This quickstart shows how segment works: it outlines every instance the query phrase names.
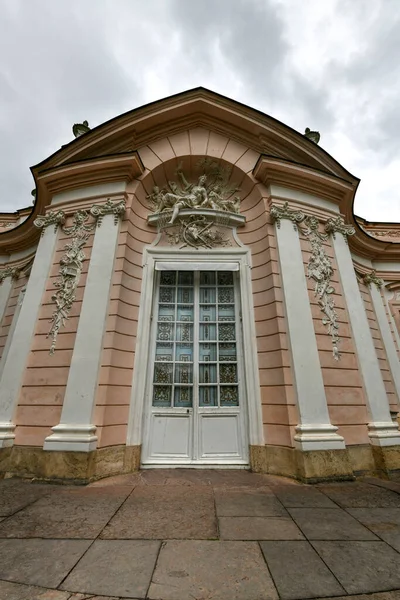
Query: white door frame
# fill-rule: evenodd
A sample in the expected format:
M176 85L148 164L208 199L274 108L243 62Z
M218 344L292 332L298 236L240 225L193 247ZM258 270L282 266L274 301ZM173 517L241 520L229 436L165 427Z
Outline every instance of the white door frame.
M143 274L134 369L133 374L130 409L128 421L127 445L141 445L143 441L143 431L146 387L148 375L148 367L153 300L156 262L171 262L171 269L179 269L178 263L185 263L186 270L199 270L199 263L206 263L209 270L223 270L223 263L235 263L239 266L241 308L242 312L243 364L245 375L244 385L247 402L248 439L250 445L264 445L262 421L261 399L258 364L251 273L251 251L244 248L227 249L223 248L205 251L197 250L184 250L177 248L164 248L146 247L143 252Z

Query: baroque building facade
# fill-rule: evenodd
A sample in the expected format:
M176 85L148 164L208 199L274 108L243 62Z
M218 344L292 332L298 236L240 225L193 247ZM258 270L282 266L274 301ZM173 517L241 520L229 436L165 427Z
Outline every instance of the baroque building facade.
M266 115L201 87L133 110L84 133L32 169L37 191L33 208L0 215L0 476L21 476L82 482L143 468L170 467L242 468L294 477L311 482L328 479L350 479L363 473L392 478L400 473L400 433L397 420L400 389L400 226L393 224L372 224L353 215L353 203L359 180L310 139Z

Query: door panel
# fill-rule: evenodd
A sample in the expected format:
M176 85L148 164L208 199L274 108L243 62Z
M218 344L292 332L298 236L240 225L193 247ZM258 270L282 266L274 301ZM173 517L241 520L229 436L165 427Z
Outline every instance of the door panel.
M163 460L184 459L191 460L192 436L192 420L190 415L186 414L174 414L170 415L166 414L153 413L151 418L150 439L150 456L157 457Z
M228 415L212 414L203 414L199 415L200 446L200 458L207 459L213 458L218 459L226 458L233 459L241 459L241 442L239 414Z
M150 375L148 387L143 464L187 464L216 463L247 464L248 456L245 423L244 401L241 371L241 335L238 285L233 272L217 271L161 271L158 275L153 311L153 333L149 355Z

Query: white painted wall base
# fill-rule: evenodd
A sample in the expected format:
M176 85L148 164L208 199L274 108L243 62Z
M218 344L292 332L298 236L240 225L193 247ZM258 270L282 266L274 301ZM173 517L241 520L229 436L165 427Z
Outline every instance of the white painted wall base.
M93 425L66 425L60 424L52 428L53 434L47 437L44 443L43 449L49 451L70 451L89 452L95 450L97 443L97 436L95 435L96 427Z
M8 422L0 422L0 448L9 447L13 445L15 437L14 431L16 426L10 421Z
M305 451L324 450L339 450L345 448L344 438L336 433L339 428L331 424L313 424L311 425L303 424L296 427L296 435L294 436L295 448Z
M389 446L400 445L400 434L397 423L394 423L392 420L387 422L373 422L368 424L370 443L377 446Z

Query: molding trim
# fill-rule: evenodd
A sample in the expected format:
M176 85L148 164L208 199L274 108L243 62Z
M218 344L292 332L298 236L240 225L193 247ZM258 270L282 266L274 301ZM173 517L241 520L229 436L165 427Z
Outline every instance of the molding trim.
M242 311L243 345L246 350L243 357L246 375L244 384L246 392L248 420L248 435L249 443L257 445L264 444L264 437L262 425L261 396L259 379L257 350L253 342L255 338L255 325L251 286L251 255L249 250L244 248L218 248L206 251L191 249L147 247L143 253L143 274L141 298L148 300L140 302L135 363L132 382L131 402L128 426L127 445L137 445L142 443L145 406L145 396L147 380L147 369L142 366L147 365L148 357L151 321L152 301L156 262L158 261L171 263L175 262L198 263L203 261L210 265L214 262L220 267L225 262L235 262L239 265L240 279L240 291Z

